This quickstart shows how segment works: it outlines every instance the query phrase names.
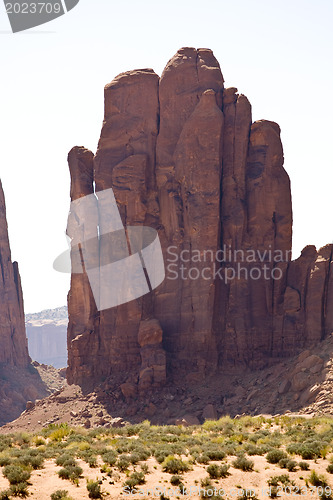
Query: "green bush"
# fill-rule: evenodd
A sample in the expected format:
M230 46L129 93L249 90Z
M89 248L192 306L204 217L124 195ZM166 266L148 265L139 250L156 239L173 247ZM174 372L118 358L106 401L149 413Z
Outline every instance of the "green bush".
M57 491L51 494L51 500L63 500L68 498L68 491L64 490L57 490Z
M251 460L247 459L244 455L239 455L232 463L233 467L245 471L253 471L254 467L254 462Z
M59 455L56 459L56 465L61 466L75 466L76 464L76 462L73 456L67 453L66 453Z
M318 475L316 471L314 470L312 470L308 480L314 486L320 486L324 487L328 486L326 479L323 475Z
M98 499L102 498L101 486L100 485L99 481L88 480L87 483L88 497L94 499Z
M329 472L331 474L333 474L333 463L332 463L328 465L326 469L328 473Z
M29 480L31 475L29 471L25 469L18 465L10 464L12 465L7 465L3 470L3 474L8 480L11 485L16 485L21 483L25 483Z
M173 486L177 486L181 483L182 479L181 477L177 475L173 475L170 480L170 482Z
M117 454L116 452L112 450L108 450L108 451L102 454L102 460L107 464L111 466L112 466L116 463L117 459Z
M8 455L2 454L0 456L0 467L3 467L11 464L12 460Z
M280 468L287 468L287 465L289 461L289 458L281 458L283 459L279 460L278 464Z
M129 487L131 489L135 488L135 486L145 484L146 481L145 480L144 474L141 472L133 472L125 482L124 485L125 486Z
M302 461L300 461L298 465L299 465L300 469L304 471L308 471L310 466L309 463Z
M19 496L23 498L27 497L29 494L28 490L28 486L26 482L19 482L21 483L13 484L10 487L10 495L13 496Z
M58 473L58 474L61 479L65 479L73 481L73 482L81 476L83 471L82 468L76 465L75 466L69 465L61 469Z
M118 469L122 472L126 471L128 468L130 464L129 456L127 455L120 455L117 461L116 465Z
M297 463L296 461L292 460L288 460L286 466L287 470L290 472L294 472L296 471Z
M217 461L222 460L225 458L226 454L224 450L213 444L212 444L205 446L202 451L204 452L202 453L207 456L210 460L215 460Z
M162 464L162 468L164 472L167 472L172 474L176 474L189 471L189 464L180 459L176 458L173 456L168 456L164 461Z
M227 477L229 474L228 470L229 466L225 464L225 465L218 466L217 464L212 464L207 467L207 471L211 479L218 479Z
M0 491L0 500L10 500L10 494L11 494L10 490L2 490L4 491Z
M287 458L287 454L282 450L278 449L274 449L274 450L269 451L266 456L266 460L270 463L272 464L276 464L280 462L279 461L285 458Z

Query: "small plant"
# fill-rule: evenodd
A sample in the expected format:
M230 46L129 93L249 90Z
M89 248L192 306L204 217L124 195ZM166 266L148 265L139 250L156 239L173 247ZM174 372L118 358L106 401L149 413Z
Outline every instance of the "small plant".
M31 475L29 471L18 465L11 464L11 465L6 466L3 470L3 474L8 480L11 486L12 485L16 485L21 483L25 483L26 484L28 480L29 480Z
M229 467L227 464L219 466L216 464L212 464L207 467L207 471L211 479L217 479L224 478L230 475L228 471Z
M163 472L167 472L172 474L176 474L189 471L189 464L180 459L178 459L171 455L171 456L166 457L166 458L162 464L162 466Z
M12 460L11 460L10 456L3 454L1 454L0 457L0 467L3 467L11 464Z
M266 456L266 460L270 463L272 464L276 464L279 463L280 460L287 458L287 454L282 450L278 449L274 449L274 450L269 451Z
M102 460L107 464L111 466L112 466L116 463L117 459L117 455L115 451L111 450L108 450L108 451L102 454Z
M76 462L73 456L67 453L66 453L59 455L56 459L56 465L61 466L75 466L76 464Z
M247 459L244 455L239 455L232 463L233 467L234 467L243 471L253 471L254 467L254 462L251 460Z
M296 461L292 460L288 460L286 466L287 470L290 472L294 472L296 471L297 463Z
M57 491L51 494L51 500L70 500L70 498L68 495L68 491L64 490L57 490Z
M0 500L10 500L10 494L11 494L10 490L2 490L4 491L0 491Z
M331 474L333 474L333 463L332 463L328 465L326 469L328 473L329 472Z
M173 486L177 486L181 483L182 479L181 477L177 475L173 475L170 480L170 482Z
M62 479L66 479L71 481L75 483L81 476L83 471L82 468L76 465L67 465L58 472L59 477Z
M312 470L309 478L308 479L309 482L314 486L320 486L324 487L328 486L326 479L323 475L318 475L316 471L314 470Z
M304 461L300 461L298 465L299 465L300 469L304 471L308 471L310 466L309 463L308 463Z
M126 471L128 468L130 464L130 460L128 455L120 455L116 463L117 468L122 472Z
M100 483L99 481L88 480L87 483L88 497L94 499L98 499L102 498L102 495Z
M148 474L149 473L149 469L148 464L144 464L146 463L140 465L141 470L144 474Z
M14 484L10 486L10 495L15 496L19 496L23 498L29 496L28 487L27 483L25 482L19 482L21 483Z
M141 472L133 472L125 482L124 484L125 488L127 486L131 491L134 487L135 489L135 486L145 484L146 481L145 480L144 474Z

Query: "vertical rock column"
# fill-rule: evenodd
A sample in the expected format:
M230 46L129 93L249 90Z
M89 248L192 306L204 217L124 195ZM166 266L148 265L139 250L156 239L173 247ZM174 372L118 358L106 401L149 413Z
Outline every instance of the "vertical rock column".
M157 228L158 224L158 203L156 198L155 177L155 148L158 131L158 88L159 78L151 69L131 71L121 74L105 87L105 116L97 153L94 161L96 192L112 187L124 227L146 225ZM134 378L138 376L141 362L138 336L140 321L151 317L153 296L149 295L111 309L101 311L98 330L100 343L99 348L105 361L100 368L105 375L112 373L118 375L122 373L126 376ZM100 256L102 261L106 260L111 248L106 238L100 249ZM108 232L107 222L100 218L100 229L103 234Z
M11 254L8 236L5 201L1 181L0 182L0 343L1 347L0 352L0 363L7 365L21 367L26 367L30 361L27 344L24 319L24 313L23 300L20 276L17 262L11 262Z
M156 175L160 207L160 217L163 228L160 235L165 253L167 268L166 280L159 288L154 304L155 316L160 321L164 334L164 344L167 351L169 368L175 374L183 373L189 377L199 378L208 371L216 368L216 346L212 337L212 318L214 303L215 287L213 281L201 278L183 280L180 271L180 266L184 264L188 271L192 266L201 271L205 262L193 262L194 251L210 250L215 251L219 248L220 226L220 184L222 161L222 128L223 116L221 110L222 102L223 78L219 64L210 50L206 49L183 48L169 61L161 77L159 89L160 113L160 126L156 151ZM176 274L168 272L168 267L171 263ZM185 250L187 263L181 260ZM213 263L207 263L212 272ZM173 256L167 251L172 248Z
M68 335L68 363L67 376L69 383L83 384L88 381L99 376L99 366L103 361L100 356L99 347L98 313L87 275L83 266L81 273L72 273L70 291L68 295L68 310L69 314ZM69 152L68 159L71 177L71 201L78 203L80 199L93 194L93 153L82 147L75 147ZM72 263L82 262L83 253L85 249L85 241L91 240L95 247L96 264L98 264L99 252L97 236L98 216L97 205L93 203L88 219L78 220L74 212L69 214L67 231L73 240L73 245L71 253ZM75 246L77 242L81 246Z

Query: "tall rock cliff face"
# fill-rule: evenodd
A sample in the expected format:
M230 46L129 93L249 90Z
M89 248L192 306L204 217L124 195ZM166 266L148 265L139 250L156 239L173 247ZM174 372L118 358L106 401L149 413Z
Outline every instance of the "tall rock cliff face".
M5 202L2 186L0 181L0 286L0 365L20 367L27 367L30 361L28 351L25 327L23 301L20 277L17 262L12 262L8 236Z
M73 274L68 302L69 312L68 344L69 352L68 381L77 384L95 383L111 375L114 381L130 383L140 389L163 384L166 379L194 383L216 371L239 366L262 367L275 358L292 356L300 349L317 343L333 330L333 297L332 244L318 251L313 247L307 247L296 261L291 262L292 213L289 177L283 167L284 160L279 127L276 123L264 120L252 123L251 106L247 98L234 88L225 88L219 64L209 49L182 48L168 63L160 79L151 69L130 71L117 76L105 89L105 118L96 155L81 147L74 148L69 155L72 201L112 187L124 226L150 226L158 231L163 250L166 268L166 279L156 290L136 300L111 309L98 311L85 273ZM104 261L109 249L105 243L96 239L96 263ZM102 235L105 231L105 216L92 208L91 213ZM77 228L86 239L94 237L83 219ZM142 344L142 331L148 340Z

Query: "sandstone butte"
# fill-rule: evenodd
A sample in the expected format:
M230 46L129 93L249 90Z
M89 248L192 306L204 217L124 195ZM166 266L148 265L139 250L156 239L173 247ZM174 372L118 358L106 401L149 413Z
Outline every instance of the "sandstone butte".
M72 200L109 188L113 189L124 225L146 225L158 230L167 269L165 281L154 291L137 300L98 312L86 274L72 274L68 302L69 316L68 339L69 365L67 373L68 381L82 386L97 384L108 378L129 395L168 383L195 384L216 373L236 370L260 368L317 344L333 331L333 287L332 244L317 250L313 245L307 246L296 260L290 261L292 238L292 203L289 177L283 166L284 161L279 125L267 120L252 122L251 106L247 98L234 88L226 88L219 64L210 49L181 48L167 64L160 78L151 68L124 72L105 87L105 116L96 155L82 147L74 147L69 154ZM171 279L169 247L179 256L184 249L188 258L208 250L214 253L226 248L231 251L256 252L256 262L241 262L248 272L259 266L266 265L266 275L246 280L245 272L237 279ZM236 262L217 263L221 272L232 273ZM194 264L200 271L206 266L213 272L215 263L201 261ZM268 254L285 256L275 261ZM22 346L20 359L24 360L25 352Z

